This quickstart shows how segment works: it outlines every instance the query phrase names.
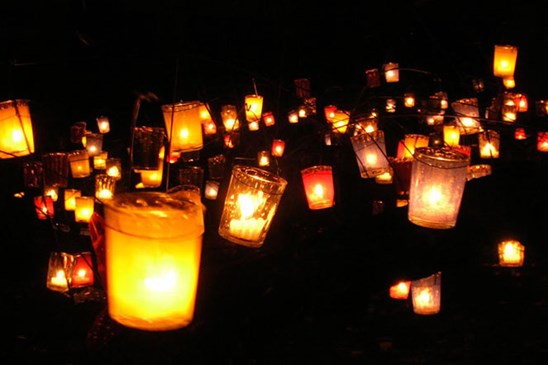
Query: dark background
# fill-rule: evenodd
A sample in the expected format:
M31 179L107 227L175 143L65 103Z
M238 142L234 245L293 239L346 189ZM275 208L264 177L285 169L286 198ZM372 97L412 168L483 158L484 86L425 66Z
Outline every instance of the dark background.
M220 140L207 138L201 161L222 150L233 161L251 156L274 135L286 137L289 145L277 168L289 184L264 246L253 250L224 241L216 233L223 200L206 201L206 231L195 321L187 328L166 333L143 333L113 324L104 313L105 303L100 297L79 302L44 287L50 250L88 244L84 226L74 225L69 233L56 232L50 222L36 220L29 190L22 200L12 196L22 189L21 159L0 161L3 219L0 240L4 248L1 285L6 305L1 357L4 363L113 364L291 364L295 363L414 364L542 364L548 359L547 316L548 281L546 237L548 171L546 157L535 149L535 135L548 121L534 112L534 101L547 98L545 56L548 40L546 5L542 2L501 3L414 1L397 4L389 2L263 2L226 1L221 3L170 1L20 1L2 5L0 94L4 99L30 99L37 152L27 159L39 158L41 152L70 150L69 126L83 120L93 130L96 116L108 115L112 130L105 137L105 150L125 157L132 110L138 94L153 92L159 100L141 105L138 123L164 125L158 106L177 100L202 100L216 113L224 103L242 105L244 95L257 91L266 98L264 109L275 111L277 126L254 137L242 131L242 144L233 151L224 151ZM348 141L328 149L322 146L321 107L330 103L351 109L372 98L405 91L410 86L425 94L440 86L452 100L477 95L484 109L501 89L500 80L491 76L494 44L519 45L515 91L528 94L530 111L522 115L515 126L494 124L503 134L503 150L499 161L476 161L492 165L492 175L467 182L457 226L448 230L432 230L410 224L406 208L396 208L393 188L360 178ZM410 302L389 299L387 288L399 278L417 279L442 270L442 311L434 316L415 316ZM334 164L337 189L335 207L321 211L309 211L303 197L298 169L320 160ZM284 121L287 111L298 105L293 80L308 77L320 114L291 127ZM427 76L401 72L399 86L383 85L378 91L364 90L366 71L392 61L406 67L430 72ZM502 268L497 265L496 244L506 238L519 239L526 247L526 261L523 268ZM417 131L417 121L407 116L404 124L382 122L387 134ZM512 139L514 126L527 127L531 138L520 142ZM479 77L485 81L485 92L476 95L470 81ZM383 210L374 209L377 201L384 201Z

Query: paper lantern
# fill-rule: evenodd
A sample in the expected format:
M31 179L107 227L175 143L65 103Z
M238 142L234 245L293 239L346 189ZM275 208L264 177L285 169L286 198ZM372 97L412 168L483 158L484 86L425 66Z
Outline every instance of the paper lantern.
M405 93L404 96L404 106L408 108L413 108L415 105L415 97L413 93Z
M70 263L66 272L69 279L69 284L70 288L80 288L90 286L94 284L94 279L93 260L91 252L83 252L81 253L73 254Z
M324 115L327 122L332 123L333 120L335 116L335 111L337 110L337 106L333 105L328 105L324 107Z
M263 167L269 166L270 164L270 154L268 151L264 150L260 151L259 151L257 155L257 162L258 166Z
M493 75L497 77L506 78L513 77L514 75L518 52L518 47L511 45L494 45L493 71Z
M290 110L288 114L288 120L290 124L296 124L299 122L299 118L298 113L294 110Z
M11 100L0 102L0 159L6 159L30 155L35 152L33 130L28 100L17 100Z
M81 191L78 189L64 189L64 207L66 211L74 211L76 206L76 203L75 198L81 196Z
M436 148L426 147L420 147L415 150L410 182L408 219L413 223L424 227L438 229L448 229L456 225L458 215L467 177L467 173L470 157L449 147Z
M170 145L170 151L185 152L200 151L203 147L203 142L202 121L200 115L200 106L202 103L198 101L189 101L162 105L162 111L168 138Z
M85 147L88 153L89 157L93 157L98 155L102 152L103 140L103 134L99 133L91 133L91 132L85 134Z
M538 131L537 134L537 151L542 152L548 152L548 131Z
M421 279L415 280L411 282L411 290L413 309L414 313L421 315L431 315L439 313L441 305L441 272L437 273Z
M212 180L207 180L205 184L205 188L204 195L205 198L211 200L216 200L218 195L220 184L218 181Z
M89 223L91 217L94 212L94 197L88 196L76 196L75 199L75 221L81 223Z
M317 165L300 170L305 193L309 209L314 210L329 208L335 204L334 197L334 184L333 180L332 167L328 165Z
M458 126L455 124L446 124L443 126L443 130L444 142L449 146L454 147L459 145L460 139L460 132Z
M72 177L75 178L83 178L88 177L91 173L90 161L88 151L89 150L83 149L79 150L71 151L68 155Z
M262 116L265 126L269 127L274 125L275 123L275 118L272 112L264 112Z
M285 141L280 139L274 139L272 143L271 152L272 156L278 157L282 157L285 149Z
M473 134L479 132L481 129L481 124L479 120L479 115L478 98L466 98L457 100L451 103L452 108L455 111L456 117L455 121L459 127L460 135L466 135Z
M386 152L386 145L383 130L378 130L373 133L369 134L364 133L353 136L350 138L358 166L361 178L372 178L385 172L389 171L389 165Z
M386 64L385 63L384 68L385 78L387 83L390 83L399 82L399 64L394 62L390 62Z
M238 114L236 106L229 104L221 106L221 118L223 122L226 132L230 132L239 130L239 125Z
M259 168L239 165L234 165L231 177L218 230L220 236L234 243L255 248L262 247L284 191L287 185L287 181L281 177Z
M403 300L409 299L408 298L410 290L411 282L412 281L399 281L399 282L393 285L389 288L389 296L394 299Z
M50 290L59 292L63 293L69 291L69 279L66 270L68 263L69 258L66 253L58 252L50 252L50 256L48 262L48 268L46 280L46 287Z
M50 196L53 202L57 202L58 198L58 194L59 190L57 186L44 186L43 196Z
M505 267L522 267L524 260L524 254L525 248L519 241L515 240L506 240L498 243L498 249L499 265Z
M106 163L106 174L116 179L117 181L122 179L122 168L121 159L116 157L110 157L112 158L107 158Z
M332 119L331 118L332 130L335 133L343 134L346 132L348 125L350 121L350 113L346 111L342 110L336 110Z
M106 151L102 151L101 153L93 157L93 168L97 170L105 170L106 168L106 161L108 157L108 152Z
M527 139L527 135L525 130L523 127L519 127L515 129L514 134L514 138L517 140L523 140Z
M159 192L134 192L120 194L104 204L108 314L113 320L127 327L150 331L163 331L179 329L189 325L193 319L194 315L204 229L202 206L177 194L176 198L170 194Z
M254 94L252 95L246 95L244 103L245 103L245 114L247 122L259 122L261 118L262 114L263 102L263 97L259 95Z
M33 197L35 209L38 219L43 220L52 219L54 216L54 204L53 200L51 196L43 196L42 195Z
M487 130L478 134L478 145L479 149L480 157L484 159L488 159L499 158L500 142L500 136L498 132L494 130Z
M116 179L106 174L96 174L95 177L95 196L98 200L102 201L114 198L113 197L115 192L116 183Z
M108 117L104 116L100 116L96 118L96 120L97 124L99 133L104 134L110 132L110 122Z

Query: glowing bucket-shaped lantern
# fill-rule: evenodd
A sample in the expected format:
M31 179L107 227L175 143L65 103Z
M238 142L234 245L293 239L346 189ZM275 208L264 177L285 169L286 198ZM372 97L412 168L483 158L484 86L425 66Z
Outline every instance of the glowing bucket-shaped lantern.
M100 116L96 118L96 120L99 132L103 134L110 132L110 125L109 118L105 116Z
M477 133L481 129L481 125L479 119L479 111L478 102L477 98L468 98L464 99L460 99L451 103L451 105L456 115L456 122L458 126L461 135L467 135Z
M386 64L385 63L384 68L385 78L387 83L391 83L398 82L399 80L399 63L390 62Z
M499 158L500 142L500 136L498 132L494 130L487 130L478 134L478 142L480 157L484 159Z
M76 203L75 198L81 196L81 191L78 189L64 189L64 207L66 211L74 211L76 206Z
M514 76L515 67L517 59L518 51L518 47L510 45L494 45L493 72L494 76L504 78L509 78Z
M122 178L122 168L121 159L116 157L111 157L106 160L106 170L106 174L116 179L117 180L121 180Z
M94 212L94 197L88 196L80 196L75 198L75 221L82 223L89 223L91 217Z
M262 246L274 217L280 201L287 184L286 180L265 170L250 166L234 165L218 230L220 236L234 243L250 247L258 247Z
M381 129L369 134L365 133L359 134L351 137L351 142L356 158L358 165L361 178L373 178L390 170L386 152L386 147L384 133Z
M91 173L90 161L88 151L85 149L81 150L71 151L68 155L70 164L71 172L73 178L84 178L90 175Z
M168 138L170 142L170 150L177 152L189 152L201 150L203 147L203 142L202 121L200 115L200 107L201 103L198 101L191 101L189 102L182 102L174 104L167 104L162 106L163 115Z
M115 191L116 184L116 180L112 177L106 174L96 174L95 177L95 197L101 201L111 199L113 198Z
M394 299L406 300L408 297L410 291L411 281L401 281L389 287L389 296Z
M537 134L537 151L542 152L548 152L548 131L538 131Z
M48 269L46 281L46 287L50 290L60 292L67 292L69 289L69 279L67 274L66 269L68 265L69 258L67 254L62 252L55 252L57 251L51 253L49 258L48 265Z
M12 100L8 101L0 102L0 159L6 159L28 155L34 153L34 141L32 124L28 102L25 100Z
M108 312L111 318L127 327L151 331L162 331L178 329L189 325L193 319L194 314L204 228L202 206L180 196L174 197L167 193L157 192L141 192L137 193L121 193L104 205Z
M409 197L408 219L413 223L427 228L444 229L453 228L456 224L467 177L467 173L470 157L451 148L446 147L440 148L423 147L415 150L414 158L412 166Z
M524 260L524 254L525 248L519 241L513 240L506 240L498 244L498 249L499 265L506 267L522 267Z
M50 254L48 265L48 269L46 287L51 290L61 292L65 292L72 288L80 288L90 286L94 284L94 275L92 257L91 252L85 252L73 254L55 251Z
M443 127L443 134L444 142L449 146L454 147L459 146L460 140L460 132L458 126L455 124L445 124Z
M414 313L422 315L431 315L439 313L441 305L441 271L428 277L412 281L411 284L411 290L413 309Z
M309 209L313 210L329 208L334 205L334 187L332 171L332 167L327 165L320 165L306 168L301 171L302 180L309 208Z
M259 95L245 95L245 110L246 120L251 123L256 122L257 124L257 128L258 130L258 123L261 119L263 104L263 97ZM250 126L250 130L256 130L251 128L252 123Z

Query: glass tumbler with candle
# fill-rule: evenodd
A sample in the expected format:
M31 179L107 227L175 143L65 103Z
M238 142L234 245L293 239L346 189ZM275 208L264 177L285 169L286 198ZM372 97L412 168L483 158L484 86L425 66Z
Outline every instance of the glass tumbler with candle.
M262 246L274 217L284 191L287 185L287 181L281 177L259 168L248 166L234 165L226 196L218 230L220 236L234 243L255 248Z
M117 195L111 200L106 201L104 206L107 277L107 298L109 315L120 324L132 328L150 331L167 331L185 327L193 321L204 230L202 206L179 194L172 194L160 192L130 192Z

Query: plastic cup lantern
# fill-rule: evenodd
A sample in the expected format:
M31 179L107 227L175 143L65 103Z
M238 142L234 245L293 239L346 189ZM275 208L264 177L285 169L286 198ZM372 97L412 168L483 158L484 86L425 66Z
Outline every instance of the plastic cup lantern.
M181 102L173 104L166 104L162 106L162 110L168 138L170 145L170 151L179 152L187 152L198 151L203 148L203 139L202 120L200 116L200 107L202 103L198 101L190 101L188 102Z
M455 227L466 182L470 157L449 147L436 148L428 147L416 148L412 166L409 195L408 219L413 223L420 226L437 229L446 229Z
M415 280L411 282L411 290L413 309L414 313L422 315L431 315L439 313L441 305L441 271L430 276L421 279Z
M373 178L390 170L386 152L386 147L384 133L382 130L378 130L372 133L363 133L355 135L350 138L351 142L356 158L361 178Z
M329 208L335 204L334 197L334 185L333 180L332 167L327 165L319 165L306 168L301 170L301 174L305 193L309 208L309 209L314 210Z
M518 47L510 45L494 45L493 70L494 76L504 78L513 78L517 59L518 51Z
M218 230L219 235L231 242L245 246L257 248L262 246L269 230L281 199L287 185L287 181L281 177L259 168L250 166L234 165L226 196Z
M6 159L25 156L35 152L33 130L28 100L9 100L0 103L0 159Z
M108 312L112 319L127 327L150 331L165 331L183 328L192 322L194 315L204 228L202 207L189 199L162 192L121 193L104 205Z
M519 241L515 240L506 240L499 243L497 247L498 249L499 265L505 267L522 267L524 260L524 254L525 248Z

